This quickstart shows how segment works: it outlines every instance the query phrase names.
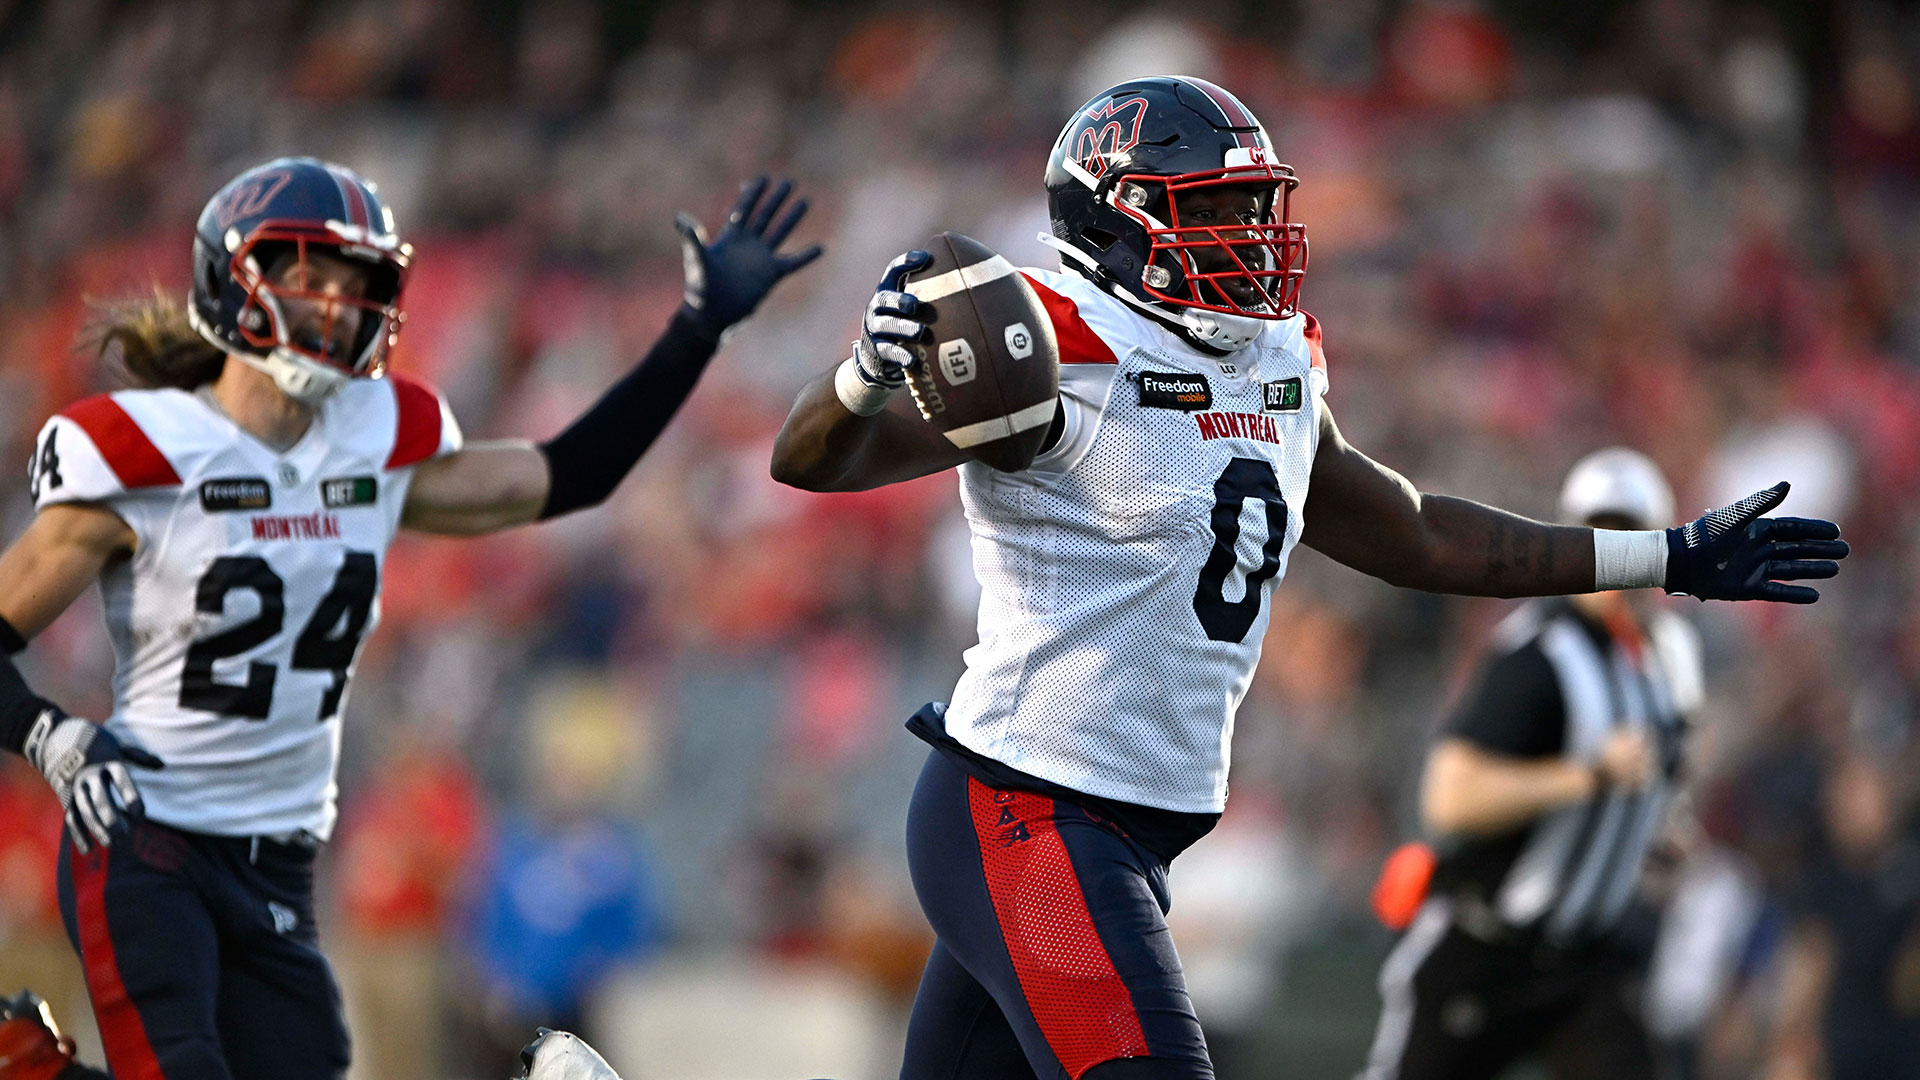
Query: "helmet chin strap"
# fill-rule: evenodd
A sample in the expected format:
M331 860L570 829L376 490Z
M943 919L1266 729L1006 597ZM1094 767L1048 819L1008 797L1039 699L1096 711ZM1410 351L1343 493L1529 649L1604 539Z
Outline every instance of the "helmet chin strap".
M340 390L352 378L345 373L314 362L283 347L277 347L264 357L242 352L230 353L250 366L269 376L284 394L303 404L317 405Z
M1182 309L1177 313L1139 299L1117 283L1107 282L1107 289L1113 296L1170 329L1201 349L1224 356L1245 348L1264 332L1270 321L1201 309ZM1097 283L1104 274L1103 268L1085 253L1049 233L1038 233L1039 241L1085 269Z

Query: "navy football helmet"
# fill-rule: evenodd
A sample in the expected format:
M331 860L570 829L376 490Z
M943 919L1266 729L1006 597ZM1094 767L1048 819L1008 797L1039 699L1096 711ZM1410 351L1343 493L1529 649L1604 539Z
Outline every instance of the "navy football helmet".
M318 402L352 378L379 374L403 320L401 300L412 252L396 233L392 214L370 183L347 168L310 158L280 158L248 170L225 185L204 207L196 226L189 317L196 330L216 346L269 374L285 394L306 402ZM366 286L361 296L338 295L306 287L308 256L318 251L366 265ZM317 327L289 317L286 301L299 301L322 314ZM298 262L292 272L272 273L290 257Z
M1078 270L1117 296L1178 328L1193 341L1228 353L1251 343L1270 322L1294 315L1308 257L1304 225L1289 221L1290 195L1298 182L1291 167L1277 161L1262 125L1231 93L1199 78L1174 76L1131 79L1093 96L1065 125L1051 153L1045 176L1054 236L1046 239ZM1231 186L1261 191L1259 220L1217 225L1182 224L1178 203L1181 193Z

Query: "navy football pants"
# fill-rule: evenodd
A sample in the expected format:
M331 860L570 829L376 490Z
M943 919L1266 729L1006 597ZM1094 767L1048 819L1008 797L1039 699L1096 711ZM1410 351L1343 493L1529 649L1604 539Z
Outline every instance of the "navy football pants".
M1169 902L1165 865L1113 826L1076 805L1029 792L995 789L974 778L937 750L923 769L909 809L907 840L912 881L922 907L938 937L921 982L910 1021L901 1080L1102 1080L1140 1077L1212 1080L1214 1074L1164 917Z
M59 863L60 903L68 934L78 951L114 1080L338 1080L348 1064L348 1039L339 992L318 946L313 907L313 850L264 841L194 835L148 821L107 849L80 855L65 840Z

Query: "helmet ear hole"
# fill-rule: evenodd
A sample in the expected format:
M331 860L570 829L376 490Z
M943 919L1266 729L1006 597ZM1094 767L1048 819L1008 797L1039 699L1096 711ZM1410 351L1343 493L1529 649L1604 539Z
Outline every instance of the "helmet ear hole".
M1080 232L1081 238L1103 252L1108 250L1119 240L1116 235L1103 229L1093 226L1086 226Z

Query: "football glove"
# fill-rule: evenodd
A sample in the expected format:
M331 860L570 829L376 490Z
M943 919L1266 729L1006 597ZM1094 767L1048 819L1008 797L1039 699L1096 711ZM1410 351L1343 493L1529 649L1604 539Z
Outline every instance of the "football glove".
M538 1029L537 1038L521 1051L525 1080L620 1080L613 1069L585 1042L571 1033L554 1031L543 1027Z
M925 340L928 328L926 318L916 297L901 290L907 275L925 268L933 261L929 252L915 249L902 254L890 263L876 291L870 300L863 320L862 335L855 344L855 356L859 377L869 385L891 391L904 386L906 370L919 363L919 356L910 346Z
M781 254L778 249L807 211L808 203L798 198L776 223L775 218L791 192L791 181L783 180L767 195L768 178L760 177L743 184L740 197L719 234L710 241L700 223L683 211L674 219L682 244L686 309L703 329L716 338L751 314L779 281L816 259L823 250L816 244L790 254Z
M41 772L58 797L65 812L66 827L76 851L86 854L95 843L104 848L144 818L144 805L128 765L157 770L164 767L161 760L141 748L123 745L101 726L63 714L57 707L45 707L29 731L24 748L25 757Z
M1786 581L1836 577L1839 563L1851 551L1835 523L1818 519L1761 517L1783 501L1790 487L1783 482L1685 524L1665 530L1668 550L1664 588L1670 593L1691 595L1704 600L1763 600L1802 604L1816 603L1820 594L1811 587L1782 584Z

